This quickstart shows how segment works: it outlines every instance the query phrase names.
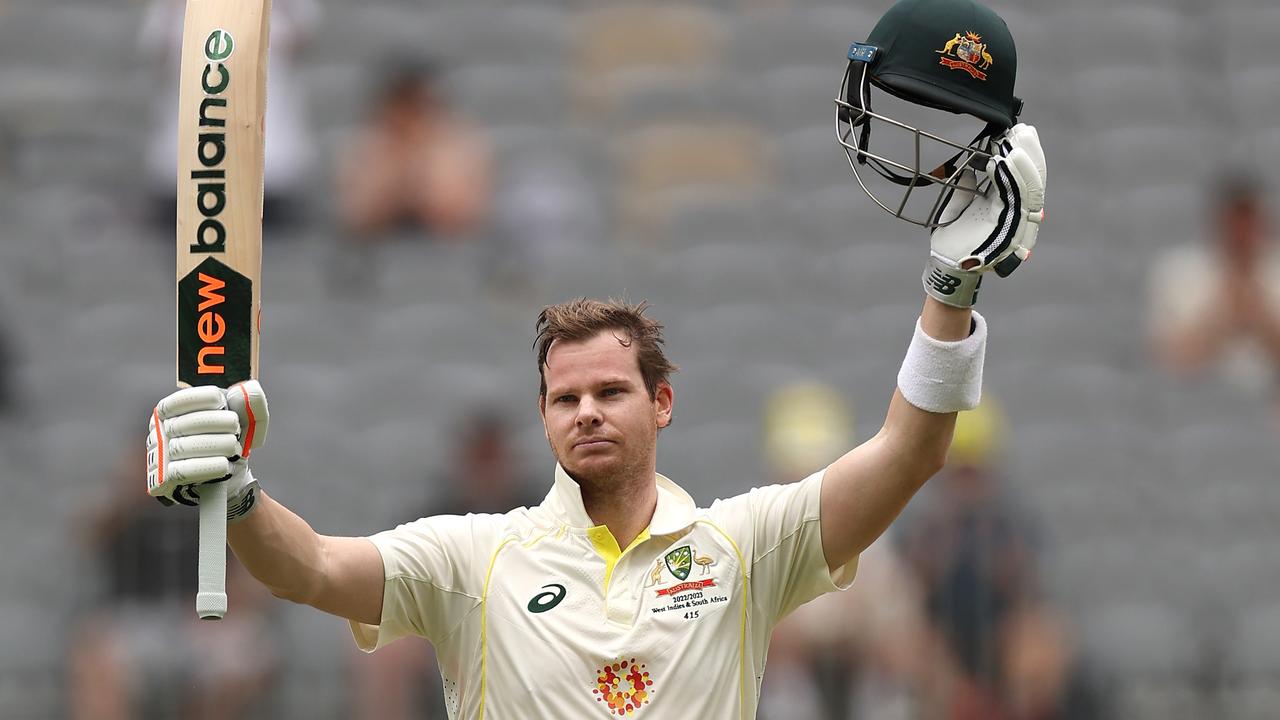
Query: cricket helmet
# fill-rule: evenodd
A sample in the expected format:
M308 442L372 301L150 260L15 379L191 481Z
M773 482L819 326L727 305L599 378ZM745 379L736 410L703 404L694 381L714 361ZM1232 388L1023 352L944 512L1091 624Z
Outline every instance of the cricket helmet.
M842 84L836 103L836 135L863 190L880 206L903 220L929 228L944 226L958 217L960 208L951 207L944 222L942 210L955 201L967 204L983 189L983 171L992 153L992 140L1017 123L1023 102L1014 95L1017 58L1014 42L1004 21L996 13L972 0L900 0L881 17L864 43L852 42ZM921 129L927 121L932 128L947 118L936 110L963 117L983 126L970 142L946 139L941 132ZM885 101L907 109L908 119L872 110L872 87L890 96ZM893 154L871 148L872 125L897 138Z

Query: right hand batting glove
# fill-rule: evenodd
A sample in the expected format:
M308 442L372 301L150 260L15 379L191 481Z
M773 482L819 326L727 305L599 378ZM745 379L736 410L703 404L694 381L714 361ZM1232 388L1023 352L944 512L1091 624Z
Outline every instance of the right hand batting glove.
M946 224L934 230L931 237L931 257L923 278L926 292L943 303L958 307L970 307L975 303L982 272L993 270L1001 277L1006 277L1031 255L1044 214L1047 173L1044 154L1035 127L1019 123L993 142L997 154L986 164L985 177L976 186L977 197L966 207L960 202L953 208L944 208L939 220ZM972 177L965 177L971 186L975 181Z
M257 482L249 471L246 460L252 449L261 446L265 440L269 417L265 394L255 379L225 389L209 386L194 387L176 391L159 402L148 421L147 454L147 492L166 505L179 504L194 506L200 501L195 486L208 482L228 482L228 522L248 516L256 505Z

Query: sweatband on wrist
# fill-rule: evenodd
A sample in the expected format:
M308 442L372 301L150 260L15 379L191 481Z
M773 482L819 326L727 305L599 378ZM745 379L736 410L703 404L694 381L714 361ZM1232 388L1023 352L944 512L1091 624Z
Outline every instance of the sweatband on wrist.
M917 321L914 335L898 376L898 386L904 398L915 407L933 413L949 413L974 409L980 402L987 329L985 319L975 311L972 315L971 333L967 338L957 341L941 341L928 336Z

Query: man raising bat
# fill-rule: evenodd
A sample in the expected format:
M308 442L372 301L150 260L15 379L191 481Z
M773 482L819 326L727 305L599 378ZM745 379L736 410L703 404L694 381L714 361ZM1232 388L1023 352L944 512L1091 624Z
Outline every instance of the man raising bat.
M987 324L972 308L984 273L1008 274L1030 256L1043 215L1046 169L1036 131L1016 121L1021 104L1012 96L1015 56L1008 30L996 14L970 0L902 0L881 19L867 41L850 47L838 114L841 142L859 173L869 166L909 195L931 187L939 192L924 216L906 216L907 199L876 202L932 231L923 282L926 296L880 433L798 483L761 487L700 509L679 485L656 472L656 440L672 421L675 396L659 323L645 316L645 305L580 299L544 308L536 321L540 416L556 466L544 502L502 514L428 517L367 538L323 536L257 486L243 455L267 426L267 407L259 385L181 390L158 404L150 444L182 458L159 471L152 495L187 496L189 485L225 479L234 504L228 539L248 570L276 595L347 618L358 646L369 652L407 635L426 639L436 647L450 718L755 717L771 632L779 619L804 602L852 583L860 556L944 462L957 413L979 402ZM945 142L960 152L933 168L870 150L870 122L904 123L870 111L872 86L937 109L977 116L988 126L971 144Z

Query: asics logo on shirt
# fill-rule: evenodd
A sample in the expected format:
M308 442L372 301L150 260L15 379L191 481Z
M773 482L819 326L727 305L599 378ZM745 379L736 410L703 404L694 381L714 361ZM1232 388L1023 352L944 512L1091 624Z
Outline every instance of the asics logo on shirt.
M542 613L550 610L557 606L564 598L566 594L566 589L563 585L552 583L541 587L548 589L532 597L527 606L528 611L535 614Z

